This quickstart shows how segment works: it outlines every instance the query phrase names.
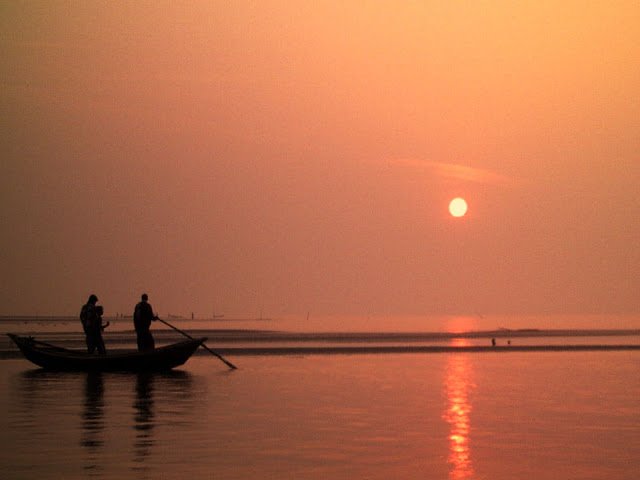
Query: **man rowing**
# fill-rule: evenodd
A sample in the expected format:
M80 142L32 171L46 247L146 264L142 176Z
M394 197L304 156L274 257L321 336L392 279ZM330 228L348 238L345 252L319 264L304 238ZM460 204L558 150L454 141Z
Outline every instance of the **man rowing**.
M152 335L150 331L151 322L157 320L158 316L154 315L152 307L148 302L148 296L146 293L141 295L141 300L135 307L133 318L135 330L136 330L138 351L147 351L155 349L155 343Z

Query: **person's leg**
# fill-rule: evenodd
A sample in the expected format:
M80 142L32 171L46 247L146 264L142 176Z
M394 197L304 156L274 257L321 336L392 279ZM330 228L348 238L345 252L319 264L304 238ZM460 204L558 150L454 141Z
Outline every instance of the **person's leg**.
M87 349L89 354L93 354L96 348L96 344L95 333L89 329L88 329L86 337L87 345Z
M103 338L102 339L101 331L98 331L96 335L96 348L97 346L98 353L103 355L106 354L106 350Z
M91 339L91 335L90 331L87 327L83 325L83 329L85 334L85 340L88 354L89 353L91 353L91 346L92 344Z
M138 345L138 350L143 351L154 350L154 340L152 336L149 331L143 331L138 333L138 337L137 341Z

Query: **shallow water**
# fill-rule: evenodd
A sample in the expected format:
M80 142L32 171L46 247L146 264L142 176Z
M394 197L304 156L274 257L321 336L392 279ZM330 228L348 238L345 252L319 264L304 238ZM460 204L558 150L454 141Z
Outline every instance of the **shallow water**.
M121 374L49 373L34 369L24 360L0 360L1 462L2 478L216 478L220 479L357 478L511 479L529 477L540 479L637 479L640 469L640 352L530 352L505 355L496 354L245 356L233 360L241 369L229 372L215 357L194 356L182 369L169 374L141 375Z

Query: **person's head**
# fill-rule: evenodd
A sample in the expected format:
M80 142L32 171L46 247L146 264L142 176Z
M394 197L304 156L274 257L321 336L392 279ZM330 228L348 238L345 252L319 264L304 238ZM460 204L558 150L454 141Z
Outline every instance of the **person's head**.
M100 316L104 314L103 306L96 306L96 314Z
M144 302L148 301L148 296L145 292L143 295L142 293L141 300Z
M89 296L88 303L93 304L94 304L98 301L98 297L94 294L92 294Z

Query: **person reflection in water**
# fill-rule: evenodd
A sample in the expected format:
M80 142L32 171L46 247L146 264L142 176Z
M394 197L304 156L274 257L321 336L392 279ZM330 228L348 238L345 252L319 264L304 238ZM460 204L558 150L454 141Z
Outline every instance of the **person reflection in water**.
M134 325L137 336L137 345L139 351L147 351L155 349L155 343L150 330L151 321L155 321L158 317L154 315L152 307L148 302L148 296L146 293L141 295L141 300L135 307L133 318L134 318Z
M154 445L153 430L155 425L154 414L153 385L155 377L153 373L148 373L142 372L138 374L136 381L136 396L134 404L135 414L134 420L135 420L134 428L136 432L135 449L136 463L140 464L144 463L145 459L149 456ZM139 465L133 468L137 471L143 467Z
M103 312L103 307L96 305L98 298L95 294L91 294L88 299L87 303L82 308L80 314L80 318L86 337L87 352L92 355L97 348L98 354L107 354L102 336L102 331L103 329L101 316Z
M88 455L85 462L84 469L91 475L95 475L102 471L103 467L102 460L103 462L102 449L104 446L104 429L105 425L104 416L104 391L103 378L101 372L87 372L85 380L85 390L84 408L82 414L82 428L83 432L81 440L81 446L85 448Z

